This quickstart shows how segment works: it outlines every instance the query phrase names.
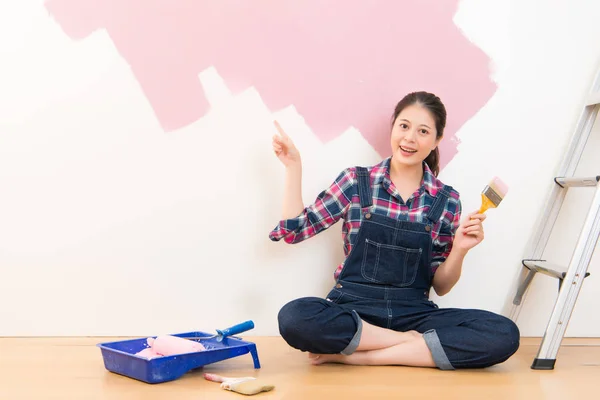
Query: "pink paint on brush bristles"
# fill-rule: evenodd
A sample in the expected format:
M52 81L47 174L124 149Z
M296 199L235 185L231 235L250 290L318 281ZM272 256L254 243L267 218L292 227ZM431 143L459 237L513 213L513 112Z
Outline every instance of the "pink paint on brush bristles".
M508 185L504 182L498 177L494 177L491 182L490 186L499 196L504 197L508 191Z

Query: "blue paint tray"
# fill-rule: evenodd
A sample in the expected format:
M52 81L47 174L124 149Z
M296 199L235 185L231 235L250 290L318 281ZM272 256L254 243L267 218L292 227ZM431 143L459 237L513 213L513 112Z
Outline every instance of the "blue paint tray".
M200 341L207 350L200 352L160 357L148 359L135 354L147 347L147 337L121 341L109 342L97 344L101 351L105 368L114 373L152 384L171 381L179 378L191 370L210 364L250 353L256 369L261 368L255 343L248 342L232 336L228 336L219 341L216 337ZM171 335L182 337L207 337L212 335L205 332L188 332Z

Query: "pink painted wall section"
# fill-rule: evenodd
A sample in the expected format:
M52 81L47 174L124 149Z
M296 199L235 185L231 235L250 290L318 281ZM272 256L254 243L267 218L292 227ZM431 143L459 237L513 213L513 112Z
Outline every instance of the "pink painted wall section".
M489 61L485 54L466 39L452 21L458 0L373 0L298 1L294 0L213 0L48 0L46 8L70 37L79 41L100 28L107 31L121 55L130 65L164 130L171 131L188 125L202 117L210 109L197 74L213 65L235 94L254 85L270 110L276 110L293 105L320 139L325 142L339 135L350 126L355 126L382 157L390 152L388 139L390 116L397 101L409 91L426 90L438 94L447 106L449 116L445 140L441 146L442 168L457 153L455 132L483 106L494 93L495 87L489 77Z

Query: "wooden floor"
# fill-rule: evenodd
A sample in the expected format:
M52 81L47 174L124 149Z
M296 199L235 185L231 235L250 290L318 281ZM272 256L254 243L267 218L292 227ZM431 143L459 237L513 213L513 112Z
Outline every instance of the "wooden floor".
M262 366L260 370L253 370L251 355L245 355L208 366L198 372L192 372L173 382L151 385L105 371L100 351L95 343L122 339L118 338L0 338L0 400L35 399L142 399L147 400L164 399L191 400L248 398L242 395L222 390L217 383L206 381L201 372L214 372L229 376L255 376L276 386L273 391L254 396L258 399L396 399L528 399L575 399L578 395L597 399L600 386L600 339L564 339L554 371L534 371L529 368L540 340L524 338L519 352L505 363L485 370L461 371L441 371L436 369L397 367L365 367L338 365L310 366L306 354L291 349L278 337L244 337L257 344Z

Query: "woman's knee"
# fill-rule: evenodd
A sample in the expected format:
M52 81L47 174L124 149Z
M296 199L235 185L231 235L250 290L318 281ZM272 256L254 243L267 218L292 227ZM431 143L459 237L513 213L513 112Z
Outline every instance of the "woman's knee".
M491 314L489 318L492 322L490 329L490 332L492 336L490 343L490 350L493 354L492 357L497 360L497 363L505 361L517 351L520 345L520 332L516 324L508 318L497 314Z
M325 305L321 304L322 299L310 297L306 297L291 301L282 307L278 314L278 321L280 333L285 340L295 342L299 340L306 340L313 336L319 329L318 322L315 316Z
M501 315L486 311L480 310L474 310L469 312L469 318L464 320L463 327L468 329L465 334L464 340L469 337L468 332L472 335L468 342L463 343L464 354L454 354L451 360L450 360L455 368L484 368L499 364L507 360L518 350L520 342L520 333L516 324L511 320Z
M511 320L503 316L499 316L500 320L499 323L500 327L499 331L500 331L503 339L504 345L504 350L508 357L515 353L518 349L520 345L520 332L518 326Z
M299 350L317 353L338 353L346 348L356 332L356 321L353 313L323 299L315 297L306 297L291 301L282 307L278 314L279 331L283 339L291 346Z

